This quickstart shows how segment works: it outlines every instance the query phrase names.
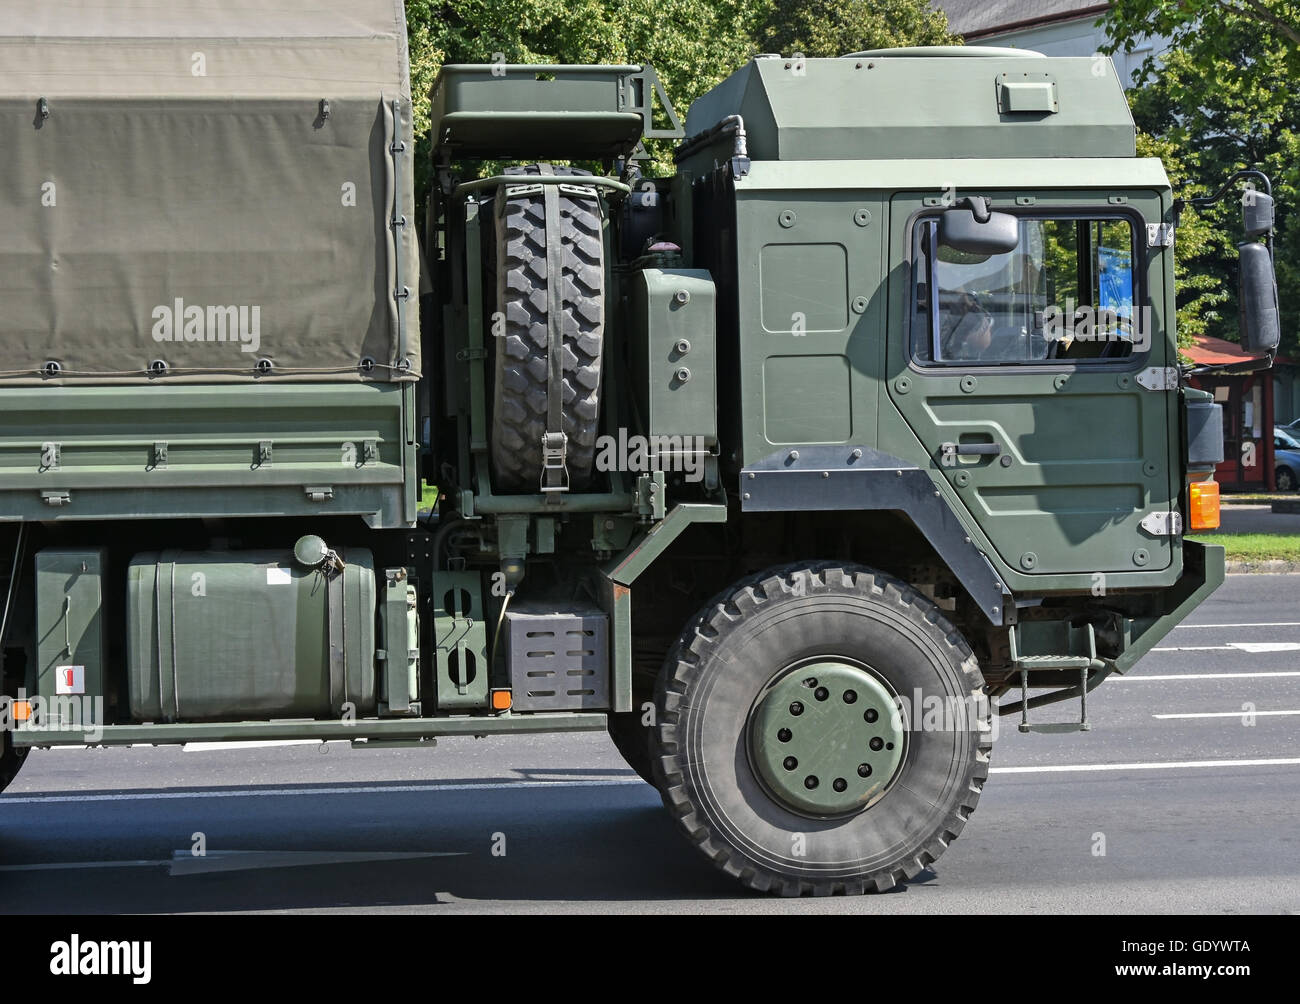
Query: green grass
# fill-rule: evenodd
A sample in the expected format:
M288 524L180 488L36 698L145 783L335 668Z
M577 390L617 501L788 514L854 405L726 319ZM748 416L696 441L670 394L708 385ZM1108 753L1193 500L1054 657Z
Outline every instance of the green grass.
M1230 533L1216 533L1188 537L1192 539L1225 546L1227 561L1259 562L1273 560L1300 562L1300 534Z
M436 505L438 496L438 488L422 481L421 484L421 495L418 507L418 511L430 511L434 509Z
M1296 499L1295 493L1262 493L1258 492L1238 493L1223 492L1221 496L1222 505L1266 504L1279 500Z

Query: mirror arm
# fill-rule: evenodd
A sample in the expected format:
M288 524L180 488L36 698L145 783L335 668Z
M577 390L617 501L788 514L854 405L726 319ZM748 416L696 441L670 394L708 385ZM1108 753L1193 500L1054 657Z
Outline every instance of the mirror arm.
M977 223L984 224L989 221L991 214L988 198L978 196L967 196L955 202L952 208L967 208L971 210L974 219Z

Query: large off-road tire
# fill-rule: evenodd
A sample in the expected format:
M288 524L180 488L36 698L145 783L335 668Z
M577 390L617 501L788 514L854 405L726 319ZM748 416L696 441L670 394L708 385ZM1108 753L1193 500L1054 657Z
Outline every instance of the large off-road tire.
M0 735L0 792L4 791L13 781L29 753L28 747L15 747L12 742L11 732L4 730Z
M935 605L908 585L870 568L842 563L808 563L775 568L742 581L711 602L689 625L667 658L656 689L657 724L652 741L653 769L665 804L686 835L715 865L752 888L790 895L885 891L916 875L938 858L967 823L988 775L992 740L982 677L970 646Z
M611 713L608 717L608 731L611 739L628 766L636 772L643 780L652 785L656 785L651 762L651 728L643 724L644 714L640 709L631 712Z
M559 243L563 316L563 430L567 436L567 467L570 488L581 489L590 482L598 431L601 365L605 316L605 272L600 198L559 192L559 234L548 234L543 194L506 198L505 188L498 191L496 214L497 308L505 317L504 335L493 339L495 350L492 425L490 445L494 487L507 492L538 492L542 473L542 441L547 422L549 397L548 320L548 240ZM574 176L574 185L590 172L555 166L555 175ZM507 169L508 174L539 175L538 165Z

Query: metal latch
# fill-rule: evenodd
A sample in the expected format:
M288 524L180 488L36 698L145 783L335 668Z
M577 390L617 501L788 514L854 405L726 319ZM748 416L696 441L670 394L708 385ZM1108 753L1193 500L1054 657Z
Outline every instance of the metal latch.
M1156 537L1166 537L1180 535L1183 531L1183 521L1181 513L1174 511L1154 511L1141 518L1140 525L1143 530Z
M304 488L305 494L310 501L319 503L323 502L332 501L334 494L334 489L330 486L309 486Z
M1175 239L1175 227L1169 223L1147 224L1147 237L1148 247L1173 247Z
M272 441L260 441L258 445L257 454L257 467L269 466L272 460L273 446Z
M362 462L364 466L377 464L379 460L379 452L378 445L376 440L364 440L362 446Z
M1179 388L1179 373L1177 367L1149 367L1136 375L1135 379L1138 384L1148 390L1155 391L1173 391Z
M51 506L62 506L70 503L70 493L66 491L43 491L41 494L42 502Z
M151 467L155 469L166 468L168 461L168 443L164 441L156 441L153 446L152 462Z
M543 471L541 481L541 492L565 492L569 491L568 475L566 463L567 455L567 435L562 432L548 432L542 436ZM550 472L558 472L559 476L555 479L556 483L551 484Z

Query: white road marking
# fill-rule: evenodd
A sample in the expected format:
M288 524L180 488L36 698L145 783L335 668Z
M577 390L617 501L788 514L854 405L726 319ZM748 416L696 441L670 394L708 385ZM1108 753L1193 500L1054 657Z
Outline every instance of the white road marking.
M1265 716L1295 716L1300 715L1300 710L1279 710L1249 711L1242 711L1207 713L1177 713L1153 714L1152 717L1158 719L1195 719L1260 717Z
M1164 769L1281 766L1300 766L1300 758L1275 758L1270 759L1213 760L1199 761L1151 762L1107 764L1004 767L991 767L991 773L1023 774L1028 773L1059 773ZM0 806L5 801L0 797Z
M1176 625L1174 629L1213 628L1223 629L1232 628L1273 627L1300 627L1300 621L1295 622L1259 622L1224 624L1183 623Z
M255 851L242 850L216 851L195 857L190 850L177 850L170 859L55 862L45 862L0 866L0 872L58 871L109 868L153 868L166 867L172 876L316 865L326 865L442 857L465 856L470 852L375 852Z
M1215 673L1167 674L1154 675L1114 675L1107 678L1106 683L1125 681L1162 680L1238 679L1249 678L1290 677L1300 677L1300 671L1267 671L1263 672Z
M570 788L633 785L646 785L639 777L594 780L489 782L484 783L368 785L349 787L281 788L253 790L235 789L205 791L200 790L148 793L118 793L44 796L0 795L0 805L98 802L107 801L132 801L322 795L459 792L463 791L514 790L534 788Z
M252 790L236 789L206 791L200 790L148 793L40 795L0 795L0 807L28 804L72 803L266 797L448 792L629 786L646 785L639 777L594 780L488 782L482 783L366 785L350 787L281 788ZM992 773L1060 773L1188 768L1286 766L1300 766L1300 758L1255 759L1159 762L1077 765L1006 766L990 768Z
M198 752L214 750L229 750L263 748L294 746L299 745L320 745L323 741L319 739L299 739L295 740L223 741L203 741L186 743L182 747L183 752Z
M1276 652L1283 652L1300 651L1300 642L1232 642L1224 645L1164 647L1155 647L1150 651L1157 652L1235 651L1257 654Z

